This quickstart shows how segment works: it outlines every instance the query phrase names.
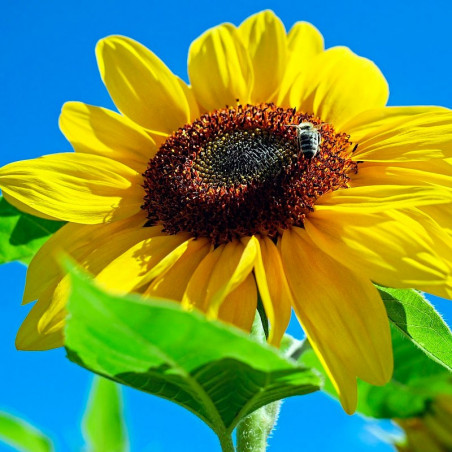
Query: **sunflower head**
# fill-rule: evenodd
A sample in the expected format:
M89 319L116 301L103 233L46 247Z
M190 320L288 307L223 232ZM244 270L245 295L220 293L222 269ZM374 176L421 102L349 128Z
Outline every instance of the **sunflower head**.
M452 299L452 262L450 217L452 169L452 113L439 107L386 107L389 86L376 65L341 46L324 50L322 37L314 26L298 21L287 34L283 24L270 10L249 17L239 26L224 24L206 31L190 46L188 62L189 85L179 78L151 51L131 39L114 35L101 40L95 49L101 76L119 112L75 102L64 105L59 126L76 151L8 165L0 169L0 186L6 199L27 213L69 222L42 247L28 268L24 302L37 301L18 333L17 346L23 349L43 349L62 346L68 278L55 259L62 250L74 258L102 284L112 290L174 300L191 309L197 309L248 331L252 325L259 295L271 326L268 341L278 347L293 309L333 383L347 412L355 411L357 377L374 384L384 384L391 376L393 363L389 327L384 305L372 281L388 287L411 287Z
M347 187L350 170L357 171L357 163L351 160L349 137L343 133L336 133L330 124L321 124L321 120L310 115L278 107L273 104L259 104L224 108L202 116L192 123L180 128L164 142L144 173L145 202L143 207L151 224L162 224L165 231L171 234L186 230L196 237L208 237L216 245L256 234L277 238L280 232L292 226L302 227L306 214L313 211L316 199L325 193ZM314 159L307 158L303 150L296 130L288 126L318 124L322 141Z

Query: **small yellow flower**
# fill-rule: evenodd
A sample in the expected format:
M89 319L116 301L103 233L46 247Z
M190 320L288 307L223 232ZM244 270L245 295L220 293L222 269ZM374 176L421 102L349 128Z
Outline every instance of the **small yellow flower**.
M373 282L392 287L414 288L452 299L451 251L452 111L437 107L385 107L389 88L377 66L342 46L324 50L322 36L310 23L298 22L287 35L281 21L269 10L248 18L238 27L226 23L209 30L191 44L188 61L190 86L172 73L152 52L131 39L114 35L99 42L96 51L101 76L120 113L72 101L63 107L59 126L76 151L10 164L0 169L0 186L8 202L31 214L69 222L46 243L29 266L24 303L38 300L18 332L17 348L32 350L62 346L68 280L55 258L64 249L109 289L176 300L248 331L254 318L259 293L271 325L269 342L277 346L286 329L293 308L340 395L345 411L352 413L356 405L356 377L377 385L386 384L392 373L392 353L387 314ZM309 121L320 134L322 142L312 158L305 156L297 138L307 139L294 125Z
M435 398L428 411L420 417L396 420L396 423L404 430L405 434L404 440L394 444L399 452L450 452L452 449L452 396L443 394Z

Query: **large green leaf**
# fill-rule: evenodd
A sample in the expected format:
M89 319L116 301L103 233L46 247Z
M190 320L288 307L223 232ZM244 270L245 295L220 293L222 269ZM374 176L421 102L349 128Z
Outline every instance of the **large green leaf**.
M382 287L378 287L381 296L385 304L388 316L393 325L404 335L415 344L429 356L443 366L452 371L452 333L441 317L430 303L417 291L408 289L393 289Z
M0 196L0 264L16 261L20 261L26 264L28 264L34 255L49 237L61 227L65 223L56 221L47 220L23 213L8 203L4 198Z
M376 387L360 381L358 387L359 394L358 411L364 414L377 418L407 418L420 415L426 411L435 397L440 394L452 394L452 374L443 367L432 360L403 336L398 330L392 327L392 338L395 366L393 376L390 382L382 387Z
M371 385L362 381L358 381L358 412L374 418L405 418L417 416L426 411L434 398L440 394L452 394L452 374L446 369L431 359L411 342L404 337L395 327L391 326L392 341L394 354L394 373L389 383L380 387ZM326 381L323 389L337 399L337 395L326 375L321 364L312 349L305 344L304 350L299 359L301 363L314 368L323 373Z
M66 346L69 359L93 371L143 391L169 399L183 406L200 417L220 436L231 432L239 420L258 408L271 402L291 396L309 393L318 389L320 378L318 374L291 360L286 360L275 348L255 342L242 332L219 322L208 321L201 313L184 311L174 302L155 299L144 301L135 296L118 297L104 292L85 276L72 271L72 291L68 305L69 315L66 328Z
M101 377L96 377L93 382L88 405L83 421L83 428L84 436L88 446L88 450L92 452L123 452L128 450L128 446L126 430L124 423L121 396L121 390L119 386L113 382Z
M22 420L14 417L7 413L0 412L0 440L12 446L17 450L25 452L48 452L54 449L53 448L51 441L44 435L35 428Z

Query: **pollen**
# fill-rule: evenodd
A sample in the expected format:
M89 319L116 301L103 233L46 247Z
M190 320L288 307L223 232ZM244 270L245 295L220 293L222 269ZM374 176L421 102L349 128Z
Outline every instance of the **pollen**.
M196 237L208 237L216 244L225 243L236 238L258 234L275 238L282 230L295 226L303 227L303 221L309 213L313 211L316 199L327 192L348 187L349 172L357 172L357 164L351 160L353 146L347 134L335 132L331 124L322 123L321 119L295 110L277 107L273 104L260 104L224 108L205 115L176 131L164 142L144 173L145 198L142 208L147 212L148 224L161 224L166 232L174 234L184 230ZM296 127L287 127L309 121L322 135L319 150L313 158L308 158L300 150Z

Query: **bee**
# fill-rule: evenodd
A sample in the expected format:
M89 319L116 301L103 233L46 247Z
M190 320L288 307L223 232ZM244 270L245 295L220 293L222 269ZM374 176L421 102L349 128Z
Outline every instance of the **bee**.
M319 152L322 137L320 132L315 125L309 122L303 122L299 124L290 124L285 127L295 127L297 130L298 150L302 152L306 159L311 159Z

